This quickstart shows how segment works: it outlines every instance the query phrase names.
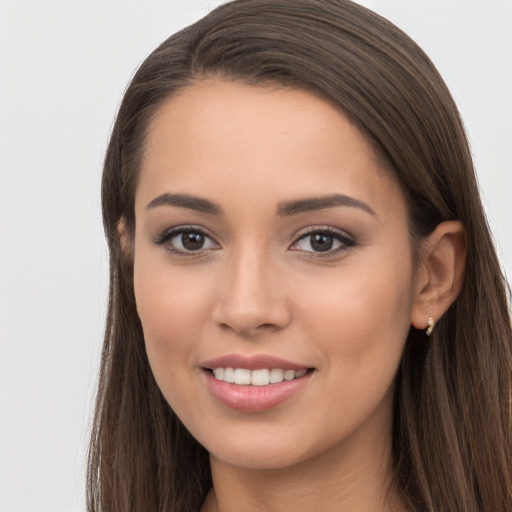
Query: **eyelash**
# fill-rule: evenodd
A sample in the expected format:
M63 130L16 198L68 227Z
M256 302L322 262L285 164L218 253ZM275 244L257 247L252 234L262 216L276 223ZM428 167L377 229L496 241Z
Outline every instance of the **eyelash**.
M308 230L300 234L290 247L296 246L299 242L315 235L321 235L326 236L340 243L339 247L335 249L331 249L324 251L302 251L299 249L293 249L305 253L313 253L317 258L322 257L326 258L330 256L334 256L339 253L348 251L356 246L355 240L349 235L341 230L330 227L319 227L315 228L308 228Z
M357 245L354 239L346 233L340 230L330 227L319 227L315 228L310 228L306 231L300 234L290 246L290 250L292 250L306 254L310 253L317 257L324 258L336 255L341 252L346 252L353 248ZM178 249L168 242L175 237L186 233L200 235L209 240L220 247L218 243L204 230L196 226L179 226L165 231L155 239L153 241L156 245L163 246L165 245L165 249L175 255L182 257L191 257L203 255L213 249L209 248L205 249L201 248L196 251ZM327 251L306 251L299 249L291 249L300 242L315 235L322 235L331 238L340 243L340 246L333 250L329 248Z
M191 234L195 234L203 236L204 238L212 241L217 245L218 245L208 233L202 229L196 226L180 226L178 227L172 228L165 231L154 240L154 244L161 246L165 245L165 249L172 253L174 255L182 257L192 257L204 254L205 249L200 249L196 251L188 251L175 248L169 242L175 237L186 233Z

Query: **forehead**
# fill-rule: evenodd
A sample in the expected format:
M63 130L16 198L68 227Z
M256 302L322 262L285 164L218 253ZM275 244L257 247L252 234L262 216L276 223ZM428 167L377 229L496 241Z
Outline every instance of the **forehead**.
M221 81L196 82L171 98L160 107L149 125L136 201L150 201L156 194L169 191L211 195L217 193L228 198L235 191L238 197L278 202L291 195L296 197L339 192L365 196L366 200L385 202L392 198L402 200L399 188L391 174L379 165L369 142L349 119L327 102L307 92L283 87L267 86L261 87Z

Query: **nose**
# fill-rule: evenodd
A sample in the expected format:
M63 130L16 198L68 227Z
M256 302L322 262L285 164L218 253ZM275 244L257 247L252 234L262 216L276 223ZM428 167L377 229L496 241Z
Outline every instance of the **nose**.
M254 250L247 250L227 261L221 280L212 313L212 320L223 329L233 331L244 337L254 337L264 332L275 332L285 328L291 321L291 305L287 298L286 290L279 278L279 271L270 263L269 258Z

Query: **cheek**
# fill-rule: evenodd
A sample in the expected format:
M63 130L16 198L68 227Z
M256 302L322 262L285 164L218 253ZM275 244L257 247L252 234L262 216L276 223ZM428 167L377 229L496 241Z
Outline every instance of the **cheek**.
M390 420L393 386L410 325L409 316L411 301L411 270L405 261L398 267L362 266L359 272L354 265L348 273L344 268L337 278L326 279L325 283L319 283L313 298L303 300L300 315L303 319L301 329L309 333L320 353L317 360L321 361L322 387L323 393L316 398L311 415L325 418L320 428L327 443L341 431L347 434L354 432L368 419L372 419L376 425L385 426ZM321 414L326 410L331 411L327 418Z
M141 260L134 267L134 287L138 313L142 324L147 355L155 380L168 403L183 420L187 421L191 402L196 402L197 377L199 373L197 351L204 332L205 320L203 316L207 299L207 286L205 282L198 286L198 281L180 271L154 261L152 266L148 264L149 258L145 260Z
M363 390L371 383L383 385L387 382L391 383L396 372L410 327L410 314L412 302L412 262L406 258L399 262L390 255L385 265L383 256L379 261L370 262L362 261L350 267L343 268L337 276L332 276L323 283L317 283L316 293L310 298L305 297L300 316L308 319L330 365L339 367L339 371L345 374L346 378L338 376L350 388Z
M173 373L193 364L192 351L197 345L206 322L204 312L208 310L207 304L210 296L208 280L190 276L190 270L170 269L168 265L150 257L146 258L141 254L139 259L136 258L134 266L134 287L138 313L142 324L148 356L157 380L160 367L162 371ZM167 363L175 357L180 357L178 366Z

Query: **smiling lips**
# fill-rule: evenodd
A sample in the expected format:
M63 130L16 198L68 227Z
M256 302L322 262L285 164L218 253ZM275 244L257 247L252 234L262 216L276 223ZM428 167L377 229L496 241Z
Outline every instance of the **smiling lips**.
M277 368L251 370L243 368L224 368L221 367L213 369L214 377L218 380L239 385L244 385L265 386L271 384L277 384L286 381L291 381L305 375L307 370L303 369L298 371L292 370L285 370Z
M277 406L289 399L305 386L313 372L306 367L268 356L255 356L250 358L233 355L210 361L203 365L205 379L207 387L212 395L222 404L230 408L245 412L260 412Z

